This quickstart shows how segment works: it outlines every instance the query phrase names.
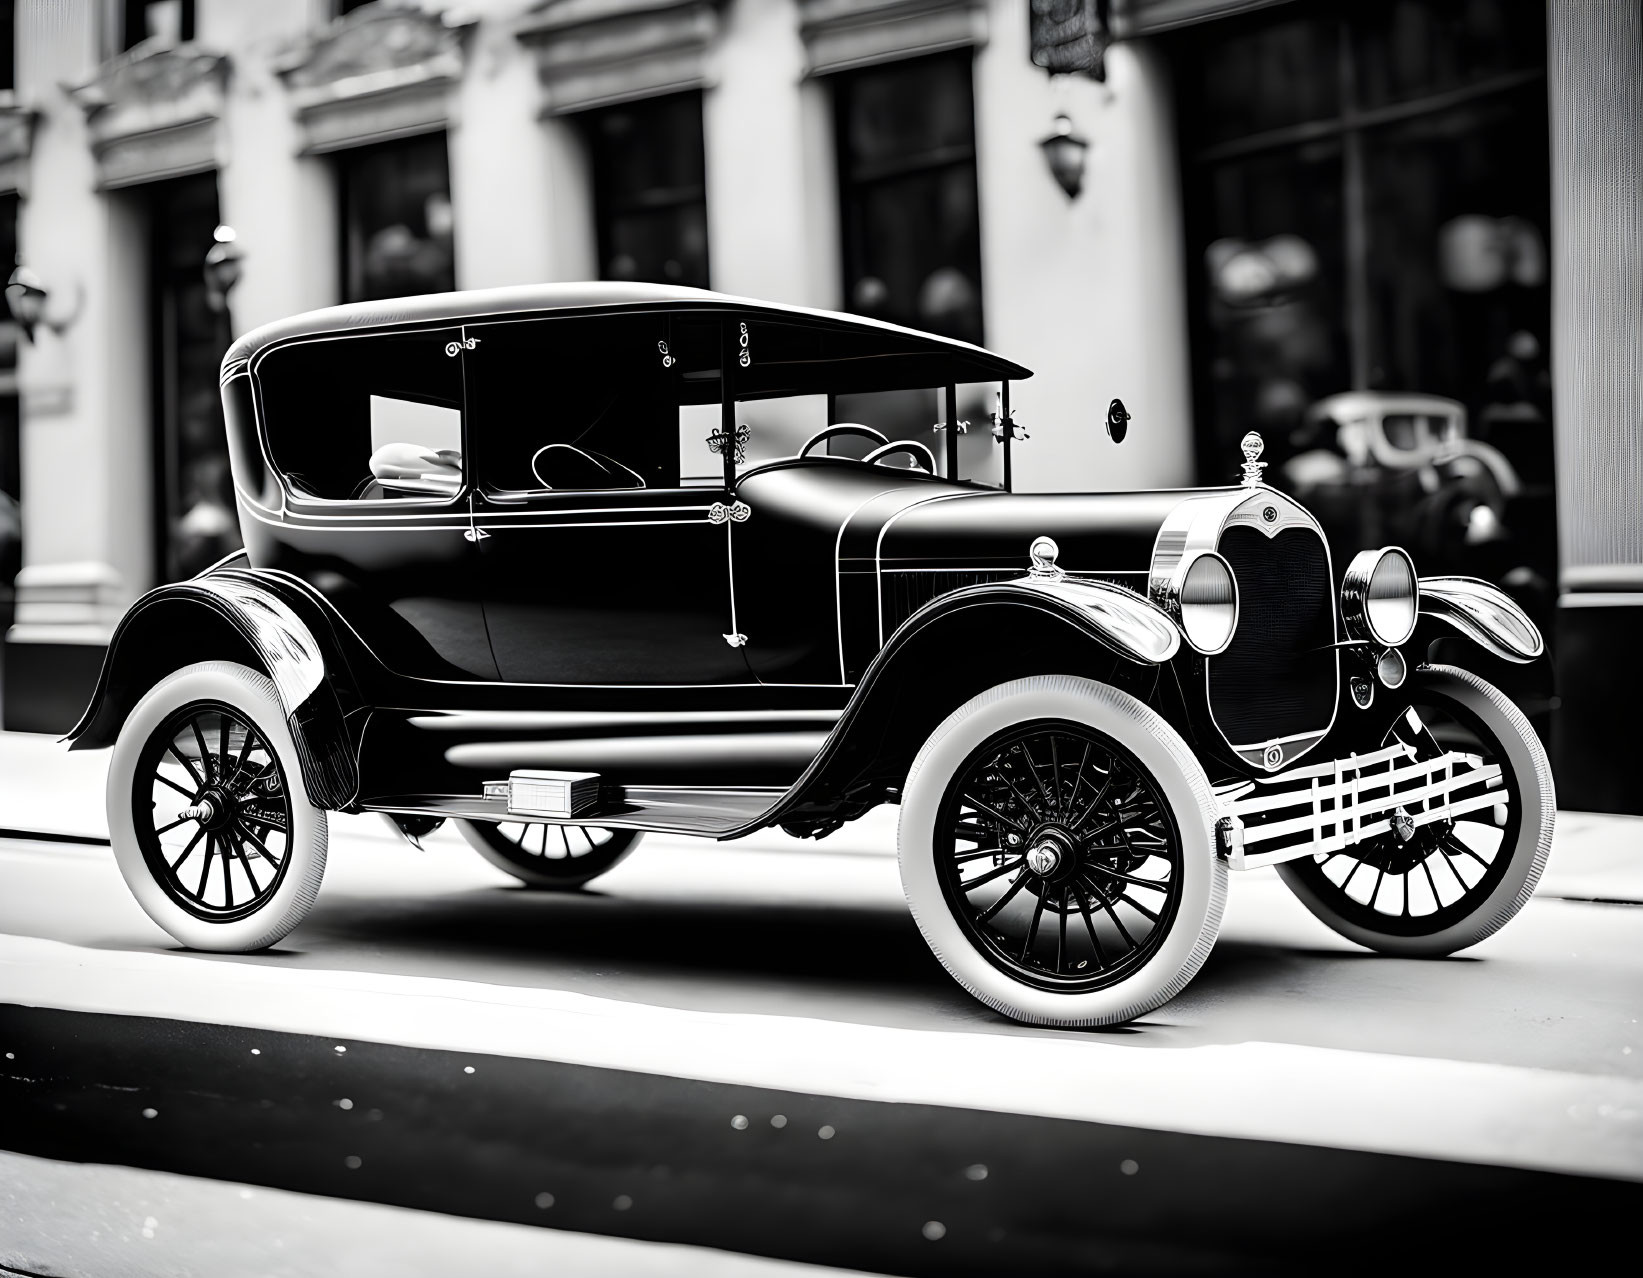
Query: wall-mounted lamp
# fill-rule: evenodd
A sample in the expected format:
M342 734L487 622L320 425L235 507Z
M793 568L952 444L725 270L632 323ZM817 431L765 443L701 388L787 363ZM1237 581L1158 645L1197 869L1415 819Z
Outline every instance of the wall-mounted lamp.
M203 269L207 290L207 301L213 311L220 313L226 309L228 295L238 282L242 274L243 250L238 246L235 229L223 223L214 230L214 243L205 256Z
M1085 138L1076 132L1070 117L1063 113L1056 116L1051 131L1039 144L1043 150L1052 175L1069 198L1076 198L1081 189L1089 144Z
M83 286L76 280L74 301L66 312L53 313L50 306L51 294L35 272L20 263L11 275L5 288L5 298L8 310L23 332L26 339L33 342L35 329L43 325L60 337L74 322L83 308L85 297Z

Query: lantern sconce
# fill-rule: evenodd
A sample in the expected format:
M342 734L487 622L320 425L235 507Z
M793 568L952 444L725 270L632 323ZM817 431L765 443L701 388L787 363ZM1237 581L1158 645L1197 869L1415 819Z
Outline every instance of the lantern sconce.
M84 287L76 280L73 302L66 311L60 310L54 313L51 307L51 293L37 274L19 260L4 289L7 308L28 341L33 342L36 328L44 326L59 337L77 320L85 305Z
M1088 141L1076 131L1070 117L1063 112L1055 117L1051 133L1039 141L1051 174L1070 200L1076 198L1081 191L1089 145Z
M216 227L213 235L214 243L205 256L203 267L208 304L214 312L221 313L226 310L228 295L238 283L242 273L243 252L237 241L237 234L232 226L223 224Z

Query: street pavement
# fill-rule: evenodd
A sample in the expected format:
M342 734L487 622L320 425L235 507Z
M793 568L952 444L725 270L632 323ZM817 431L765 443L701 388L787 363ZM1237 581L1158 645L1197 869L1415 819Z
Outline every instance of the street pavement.
M967 998L926 950L902 902L894 859L894 810L881 810L819 844L772 833L729 845L648 836L631 858L585 892L560 896L520 890L444 830L413 851L376 818L336 817L325 888L309 921L267 955L210 956L181 952L134 904L102 843L102 755L0 734L0 951L0 1151L0 1273L765 1273L810 1266L895 1273L1274 1271L1569 1259L1608 1245L1643 1200L1643 821L1565 812L1541 893L1495 938L1446 962L1367 955L1313 921L1269 871L1235 877L1220 942L1194 984L1141 1023L1106 1033L1016 1026Z

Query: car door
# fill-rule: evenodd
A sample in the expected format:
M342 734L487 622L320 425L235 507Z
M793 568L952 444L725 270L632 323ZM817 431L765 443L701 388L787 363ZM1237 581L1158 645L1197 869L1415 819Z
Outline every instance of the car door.
M488 681L496 678L477 582L478 552L470 535L460 326L380 333L328 334L277 345L257 357L254 368L268 445L283 494L241 494L242 523L251 560L256 566L290 573L325 595L388 670L400 675L451 681ZM403 465L386 484L378 476L382 457L396 453L406 457L432 457L429 482L415 482ZM254 454L242 449L242 472Z
M680 432L706 429L717 413L718 322L650 311L470 324L464 362L478 479L472 509L482 568L487 628L502 680L513 683L594 686L691 686L750 682L732 616L729 530L736 513L720 472L695 474Z

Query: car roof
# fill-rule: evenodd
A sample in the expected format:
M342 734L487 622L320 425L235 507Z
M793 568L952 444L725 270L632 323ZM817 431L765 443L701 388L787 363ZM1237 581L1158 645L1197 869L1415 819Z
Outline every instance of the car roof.
M943 353L973 367L978 381L999 378L1018 380L1032 376L1031 370L988 350L965 342L856 315L770 302L688 287L618 282L581 282L527 285L440 293L345 304L302 313L260 326L236 340L222 360L225 376L273 345L300 338L381 328L390 329L533 314L550 315L580 310L669 309L684 307L730 308L828 321L865 333L882 333L927 344L931 354Z

